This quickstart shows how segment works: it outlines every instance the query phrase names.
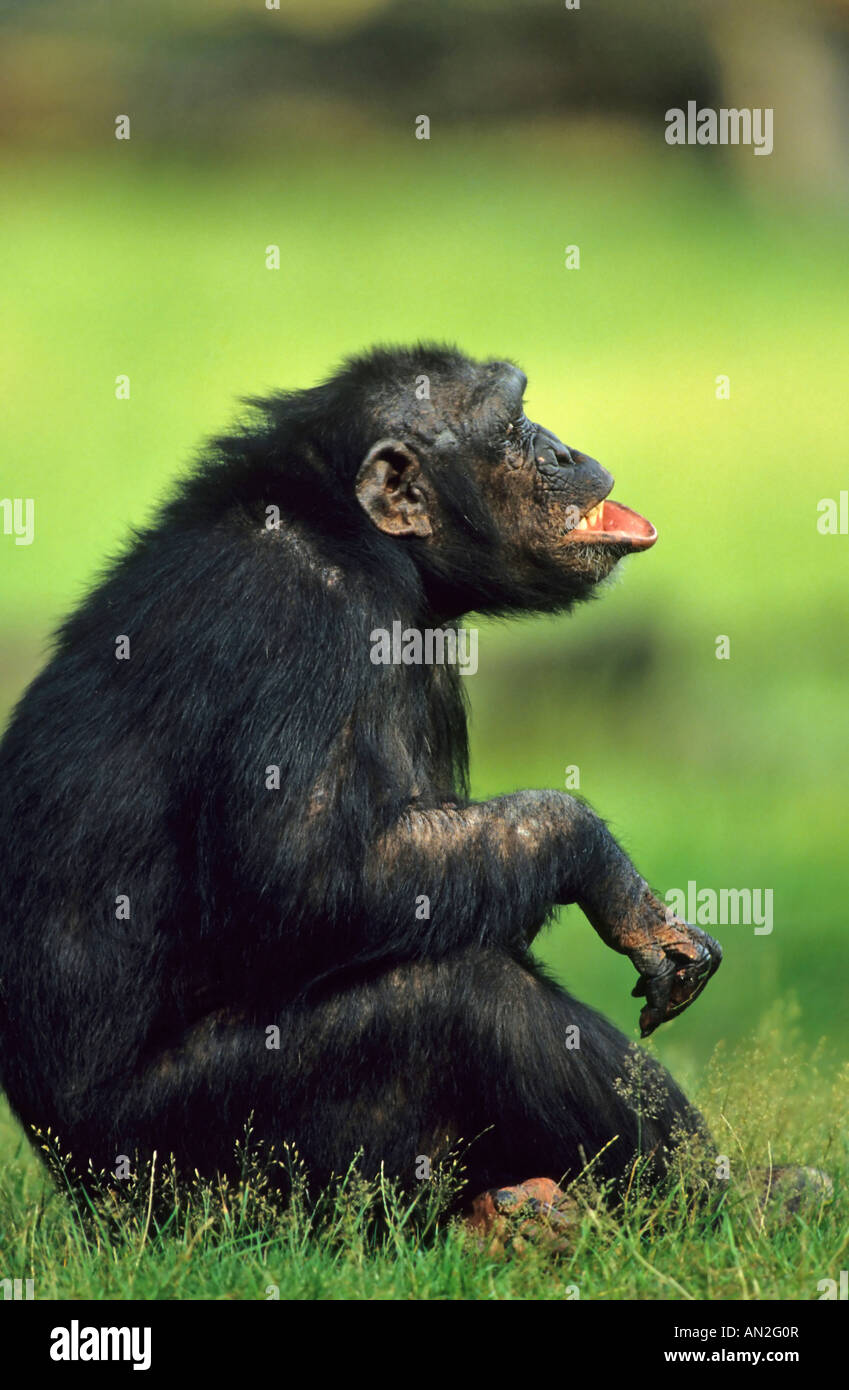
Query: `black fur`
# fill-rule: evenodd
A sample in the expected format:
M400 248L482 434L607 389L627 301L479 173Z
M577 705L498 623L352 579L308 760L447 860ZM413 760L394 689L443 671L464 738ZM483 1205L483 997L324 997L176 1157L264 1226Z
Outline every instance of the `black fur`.
M600 930L631 912L646 886L590 809L560 792L520 793L480 805L467 801L464 684L452 666L373 665L372 630L447 625L466 611L559 610L586 596L628 547L563 546L562 505L587 506L608 490L609 475L521 415L522 375L507 363L473 363L448 348L379 351L349 364L325 386L260 402L245 429L216 442L150 527L140 532L58 634L54 657L22 698L0 748L0 1071L10 1102L26 1126L52 1127L78 1166L114 1167L116 1155L172 1151L185 1169L226 1170L249 1112L259 1138L294 1142L319 1182L362 1149L365 1163L412 1181L417 1157L478 1136L467 1160L476 1187L573 1172L615 1137L599 1164L604 1175L622 1174L637 1148L661 1151L676 1121L699 1123L673 1082L647 1060L666 1095L653 1119L640 1118L616 1087L628 1068L628 1039L545 977L528 948L557 902L578 901ZM364 457L379 439L399 440L422 463L417 485L404 484L389 534L368 513L356 487ZM405 518L426 508L431 535L405 532ZM116 637L130 637L130 660L116 660ZM581 1049L566 1049L566 1029L579 1024ZM265 1046L268 1025L280 1027L280 1049ZM116 918L117 896L128 895L130 920ZM430 399L415 394L420 377L429 377ZM422 894L430 900L430 918L415 913Z

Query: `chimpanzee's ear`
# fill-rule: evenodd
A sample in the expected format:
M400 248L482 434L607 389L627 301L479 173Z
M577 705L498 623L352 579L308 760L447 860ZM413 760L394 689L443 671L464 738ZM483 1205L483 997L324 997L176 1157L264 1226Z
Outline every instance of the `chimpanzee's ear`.
M427 537L433 534L426 493L416 482L421 470L418 458L409 446L399 440L387 439L378 442L369 450L358 471L356 482L356 493L361 506L376 526L389 535Z

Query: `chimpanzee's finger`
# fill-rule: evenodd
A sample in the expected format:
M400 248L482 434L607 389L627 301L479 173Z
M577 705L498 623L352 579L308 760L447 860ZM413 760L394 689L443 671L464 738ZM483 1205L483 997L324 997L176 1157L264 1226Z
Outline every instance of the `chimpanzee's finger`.
M669 1005L670 1014L678 1014L688 1007L703 991L715 970L717 965L706 959L701 965L678 971L675 980Z
M640 1014L639 1023L641 1038L646 1038L651 1035L660 1024L664 1021L650 1006L645 1005Z
M699 938L691 944L696 947L695 955L691 949L686 953L673 947L667 947L666 953L669 958L675 961L678 967L685 969L700 969L708 966L708 977L715 972L722 960L722 949L716 940L704 933L699 932Z
M672 961L664 960L656 972L646 978L646 990L645 995L647 1003L662 1018L666 1016L676 973L676 967Z

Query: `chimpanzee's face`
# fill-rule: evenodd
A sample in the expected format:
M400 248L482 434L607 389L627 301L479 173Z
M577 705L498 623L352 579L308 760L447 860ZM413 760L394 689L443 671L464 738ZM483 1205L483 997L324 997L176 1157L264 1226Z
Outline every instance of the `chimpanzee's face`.
M500 456L476 468L482 487L490 494L494 512L502 517L502 534L510 538L515 563L532 566L544 557L568 575L571 584L583 577L591 584L605 577L624 555L653 546L657 534L650 521L608 497L614 485L613 476L592 457L562 443L556 434L526 417L523 401L527 380L516 368L507 367L491 400L499 421L498 442Z
M583 598L627 554L650 547L657 537L653 525L634 511L608 498L614 479L596 460L562 443L554 433L527 418L522 401L527 383L524 374L508 362L474 364L462 359L466 372L435 383L431 398L380 418L381 438L368 453L357 478L357 498L373 522L386 534L414 539L414 552L423 570L442 577L466 607L556 607Z

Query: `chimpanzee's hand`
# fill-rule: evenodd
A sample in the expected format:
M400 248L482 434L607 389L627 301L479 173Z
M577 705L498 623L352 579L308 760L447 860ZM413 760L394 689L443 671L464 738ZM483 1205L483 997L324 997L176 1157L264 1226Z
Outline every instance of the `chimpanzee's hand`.
M660 901L620 851L623 868L618 879L611 875L595 887L592 900L580 902L582 909L605 942L614 950L629 957L640 977L632 993L636 997L646 996L646 1004L640 1015L641 1034L645 1038L660 1024L682 1012L700 993L721 962L722 952L718 943L697 927L687 924Z
M645 1038L660 1024L682 1012L701 992L721 962L722 952L718 942L699 929L669 913L642 941L625 951L641 976L632 993L633 997L646 997L646 1003L640 1014L641 1036Z

